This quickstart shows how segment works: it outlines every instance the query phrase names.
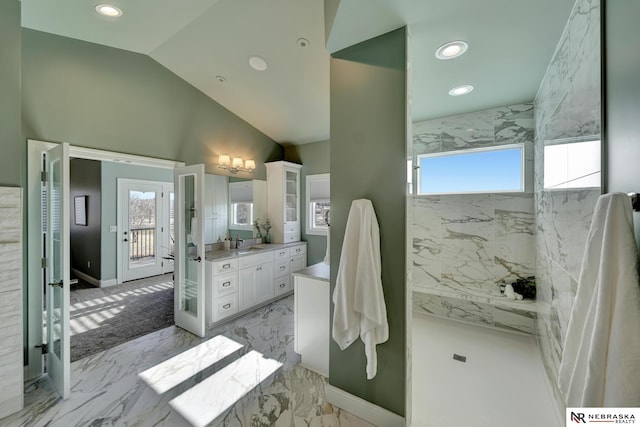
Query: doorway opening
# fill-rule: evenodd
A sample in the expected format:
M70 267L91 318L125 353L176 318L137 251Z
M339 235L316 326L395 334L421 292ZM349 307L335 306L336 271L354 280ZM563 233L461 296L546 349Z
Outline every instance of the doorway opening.
M133 289L109 289L109 293L80 301L80 307L70 307L70 292L73 287L79 289L97 285L94 290L106 291L109 286L117 285L116 270L116 237L118 233L116 193L116 180L109 180L115 201L105 204L98 210L100 218L105 219L105 211L112 211L113 219L96 223L91 219L92 208L88 201L95 198L90 193L82 194L78 201L64 190L64 185L57 185L57 191L50 191L50 196L68 211L63 218L53 214L58 210L52 208L51 200L47 201L47 191L40 191L47 174L41 174L42 165L47 163L44 153L59 145L30 139L28 157L28 243L31 253L41 255L28 258L29 281L27 321L28 331L25 374L25 380L39 378L44 372L44 362L59 354L55 344L65 341L55 339L56 331L68 334L66 339L69 343L71 316L78 317L73 333L80 334L90 331L95 324L107 324L118 312L126 311L122 302L132 302L134 298L161 293L171 287L171 277L172 263L167 258L171 250L170 225L165 228L151 240L157 240L159 248L153 251L154 258L160 259L160 269L150 283L128 282ZM68 265L59 279L66 285L57 287L47 276L47 270L57 270L59 255L49 248L51 242L60 241L68 245L69 241L64 242L65 230L47 224L45 218L57 218L55 224L64 223L68 237L71 224L88 229L95 223L107 238L88 240L103 256L97 256L97 262L84 262L84 266L97 268L92 272L78 275L78 283L70 286L71 271ZM140 171L146 167L165 171L168 175L168 183L172 185L174 168L182 163L69 146L66 163L69 169L70 158L96 160L103 164L118 167L128 166ZM68 325L59 324L55 314L66 305ZM54 315L54 321L48 321L54 333L43 332L44 313ZM113 261L112 276L102 275L110 269L103 260ZM57 170L53 170L49 177L59 184ZM43 352L43 344L47 338L55 338ZM66 356L66 361L61 359L61 368L71 362ZM137 309L142 315L148 314L151 310ZM172 214L166 213L166 220L170 221ZM77 252L87 253L86 246ZM93 274L96 270L99 274L97 279ZM56 375L47 367L47 373ZM172 191L167 191L168 201ZM61 312L60 320L66 316ZM112 239L110 249L108 239ZM42 354L48 352L45 359ZM170 300L164 305L171 305Z

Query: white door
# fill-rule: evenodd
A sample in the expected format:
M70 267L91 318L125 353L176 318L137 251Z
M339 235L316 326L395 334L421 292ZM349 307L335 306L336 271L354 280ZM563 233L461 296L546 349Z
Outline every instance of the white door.
M134 280L161 274L173 271L173 264L168 258L173 252L170 235L173 216L172 212L173 184L152 181L118 178L118 228L119 232L118 261L118 283Z
M70 396L70 329L69 325L70 313L70 281L69 184L69 147L67 143L63 143L48 151L46 156L47 210L46 259L47 257L46 282L47 343L48 348L47 361L47 372L57 390L64 400Z
M176 325L201 337L205 336L205 308L204 281L205 277L204 216L203 208L204 196L204 165L194 165L175 169L174 184L176 205L175 216L175 246L174 317Z

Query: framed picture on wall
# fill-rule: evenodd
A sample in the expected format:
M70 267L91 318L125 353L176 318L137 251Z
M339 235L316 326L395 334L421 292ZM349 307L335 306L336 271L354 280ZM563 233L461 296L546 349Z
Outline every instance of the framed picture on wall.
M75 221L74 221L76 225L86 226L88 225L87 220L87 208L88 196L74 196L74 217Z

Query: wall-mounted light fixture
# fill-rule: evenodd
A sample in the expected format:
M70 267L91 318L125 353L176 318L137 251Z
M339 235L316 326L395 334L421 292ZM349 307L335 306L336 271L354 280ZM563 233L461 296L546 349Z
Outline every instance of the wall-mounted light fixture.
M218 168L229 170L233 175L239 171L253 173L255 169L255 160L248 160L244 161L242 158L234 157L232 160L229 155L219 155Z

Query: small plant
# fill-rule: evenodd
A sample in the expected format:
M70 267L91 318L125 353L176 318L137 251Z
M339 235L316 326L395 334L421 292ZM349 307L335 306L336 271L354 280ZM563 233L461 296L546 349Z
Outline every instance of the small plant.
M256 219L254 222L254 227L256 231L256 236L257 238L261 238L263 237L261 232L259 223L259 219Z
M267 218L265 222L265 223L262 224L262 226L266 233L269 234L269 232L272 227L271 223L269 218Z
M271 243L271 239L270 230L272 227L271 223L269 218L267 218L265 222L262 226L265 231L264 242L267 243Z

